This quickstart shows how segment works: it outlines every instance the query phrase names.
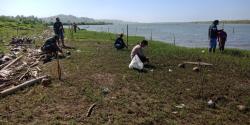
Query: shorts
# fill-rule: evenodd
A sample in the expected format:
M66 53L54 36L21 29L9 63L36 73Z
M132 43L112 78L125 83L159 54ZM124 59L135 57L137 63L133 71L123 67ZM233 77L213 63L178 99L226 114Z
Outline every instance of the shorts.
M217 44L217 38L211 38L210 43L210 48L216 48Z
M62 32L60 33L56 33L56 34L59 38L60 39L64 39L64 33Z

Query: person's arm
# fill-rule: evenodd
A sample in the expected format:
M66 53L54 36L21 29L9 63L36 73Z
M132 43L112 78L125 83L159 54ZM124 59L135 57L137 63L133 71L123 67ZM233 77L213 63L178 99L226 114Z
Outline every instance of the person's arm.
M127 48L128 48L123 39L121 39L123 45Z
M62 49L59 47L59 40L56 40L56 47L57 47L59 52L63 53Z

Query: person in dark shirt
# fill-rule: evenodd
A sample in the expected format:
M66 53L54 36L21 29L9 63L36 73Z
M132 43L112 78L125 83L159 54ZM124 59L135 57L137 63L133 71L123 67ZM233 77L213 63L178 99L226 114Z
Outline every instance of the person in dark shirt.
M217 20L215 20L212 25L210 25L208 33L208 36L210 41L210 45L209 52L212 52L212 50L215 54L215 50L217 45L218 31L217 26L219 23L219 21Z
M123 38L123 34L120 34L120 35L116 40L114 44L115 48L118 50L122 49L126 47L127 49L127 46L124 42Z
M218 31L218 36L219 48L220 52L224 52L224 47L227 40L227 34L224 30L224 29Z
M73 27L75 34L77 31L77 24L75 23L73 23Z
M53 26L54 31L55 35L57 35L59 38L62 45L62 47L66 47L64 43L64 30L62 22L60 22L60 20L57 16L56 21Z
M42 52L44 53L46 58L45 59L44 61L46 62L50 60L51 60L52 57L57 56L58 52L64 53L63 52L59 47L58 45L59 39L60 38L56 35L46 40L44 44L41 48Z

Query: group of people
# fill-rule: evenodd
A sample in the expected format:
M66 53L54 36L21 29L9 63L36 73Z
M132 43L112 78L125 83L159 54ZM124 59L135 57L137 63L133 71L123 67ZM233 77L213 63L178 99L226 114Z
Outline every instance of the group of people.
M130 55L131 59L131 60L137 55L142 63L147 63L149 62L149 58L145 56L143 52L143 48L144 48L148 46L148 41L146 40L142 40L139 44L135 45L132 50ZM128 48L128 47L125 43L123 39L123 36L125 35L121 34L120 34L118 38L116 39L114 43L114 47L118 50L125 49L123 48Z
M46 60L50 60L50 58L56 55L57 55L58 52L63 53L62 49L60 48L66 48L65 44L64 43L64 30L63 25L59 18L56 18L56 21L53 26L54 31L55 35L52 37L46 40L46 41L42 47L41 49L47 56ZM211 26L209 28L208 34L210 42L209 52L215 52L217 44L217 40L219 43L219 49L222 53L224 51L225 41L226 43L227 37L227 33L223 30L225 29L218 30L217 25L219 25L219 21L217 20L215 20ZM131 59L133 59L136 54L143 63L148 62L149 62L149 60L144 54L142 49L149 45L147 40L142 40L139 45L134 46L131 52ZM123 39L124 34L120 34L118 38L115 40L114 47L118 50L125 49L123 48L128 48ZM73 27L76 33L76 31L77 25L75 24L74 23Z
M45 56L44 62L47 62L51 60L53 58L51 57L56 57L58 56L58 52L62 53L63 54L62 48L66 48L66 46L64 42L64 30L63 25L59 18L56 18L56 21L53 26L54 34L56 34L52 37L47 39L44 44L41 48L42 52L46 55Z
M221 53L222 52L224 51L225 44L227 40L227 33L223 30L225 29L218 30L217 25L219 25L219 20L215 20L211 26L209 28L208 34L210 42L209 52L215 52L217 44L218 41L219 45L219 49ZM147 40L142 40L139 45L134 46L131 52L131 60L137 55L142 63L147 63L149 62L149 58L146 57L143 52L143 48L144 48L149 45ZM114 47L118 50L124 49L129 47L124 43L123 36L125 35L121 34L120 34L118 38L116 39L114 43Z
M219 48L220 52L223 52L224 51L225 43L227 39L227 33L223 30L225 29L218 30L217 25L219 25L219 20L216 20L212 22L214 23L209 27L208 35L210 42L209 52L213 52L215 53L216 48L217 44L217 40L219 44Z

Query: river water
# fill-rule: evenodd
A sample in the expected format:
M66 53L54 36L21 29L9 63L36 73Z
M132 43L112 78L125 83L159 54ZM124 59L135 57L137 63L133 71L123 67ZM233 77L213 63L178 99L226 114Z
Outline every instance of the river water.
M147 24L129 24L128 27L129 35L138 36L144 36L146 40L147 39L150 39L157 40L169 43L174 43L179 46L190 47L194 48L199 47L208 47L209 43L208 38L208 28L210 24L182 23L151 23ZM247 50L250 50L250 24L227 24L223 25L218 25L218 29L224 28L228 35L228 40L226 44L227 49L228 48L235 48ZM123 24L115 24L113 25L80 25L79 27L82 29L86 29L92 31L104 32L119 33L125 33L126 35L127 29L127 25Z

